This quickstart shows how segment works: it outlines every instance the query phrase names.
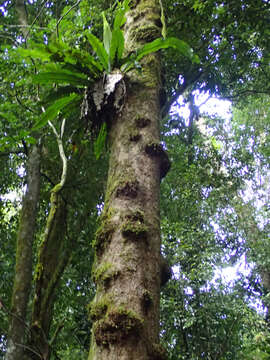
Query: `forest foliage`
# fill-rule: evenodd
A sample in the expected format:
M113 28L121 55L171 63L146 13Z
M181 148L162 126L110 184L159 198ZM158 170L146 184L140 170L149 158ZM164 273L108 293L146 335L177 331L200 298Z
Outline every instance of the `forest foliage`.
M84 98L97 79L104 79L104 84L115 70L140 72L140 62L145 54L160 51L164 76L163 81L161 134L171 162L171 170L161 184L161 214L162 252L172 269L172 278L162 290L160 328L160 337L170 360L189 359L268 359L270 351L269 314L270 300L269 223L269 162L270 158L269 63L270 6L265 0L238 1L200 0L162 1L166 25L166 37L147 44L135 54L127 54L121 29L129 2L81 0L77 2L70 0L55 2L25 1L29 25L22 29L14 2L7 0L0 7L2 21L0 27L0 200L0 359L4 358L9 324L13 278L15 269L16 239L18 230L22 196L25 191L25 170L30 151L37 143L41 148L41 183L39 207L33 249L33 268L36 275L39 253L50 208L50 192L61 179L62 165L54 129L60 134L68 165L64 194L64 198L68 206L64 235L70 249L70 254L64 271L57 285L50 338L52 349L51 359L87 359L92 323L88 316L87 306L95 294L95 286L91 277L91 268L94 260L93 241L103 203L108 160L105 127L93 121L90 125L84 116ZM232 116L228 119L219 114L202 113L197 99L200 95L230 100ZM229 282L224 282L221 269L245 264L246 273L239 273ZM179 109L183 103L188 110L188 117L180 116ZM30 307L27 320L26 327L30 324ZM62 133L63 119L67 120Z

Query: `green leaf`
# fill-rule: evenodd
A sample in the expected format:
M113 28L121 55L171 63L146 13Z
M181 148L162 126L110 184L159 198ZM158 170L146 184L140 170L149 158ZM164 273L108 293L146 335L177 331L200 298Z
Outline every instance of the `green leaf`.
M173 37L168 37L170 38L162 39L164 38L159 38L155 40L150 43L148 43L138 50L136 58L136 60L140 60L141 59L148 54L155 52L161 49L169 48L173 48L177 50L184 56L189 58L192 62L199 63L199 59L197 55L194 55L193 51L187 43L177 38Z
M91 33L87 33L87 37L93 49L96 53L103 67L106 71L109 71L109 58L107 53L104 47L99 39Z
M115 30L119 29L125 24L126 20L125 14L129 9L129 4L130 0L126 0L120 4L118 10L116 11L113 28Z
M36 45L35 49L31 49L19 48L17 50L20 55L24 58L30 57L36 59L42 60L45 61L49 61L52 54L51 53L47 47L39 45Z
M61 98L57 100L50 106L48 108L41 116L41 119L36 123L32 129L32 131L35 131L40 129L45 126L48 122L50 120L52 120L56 118L61 110L65 108L66 106L75 101L78 99L79 95L75 94L74 94L69 95L69 96Z
M111 41L112 37L112 33L109 25L105 16L104 12L102 12L103 20L103 41L104 47L108 55L110 54Z
M72 54L75 58L76 57L78 63L82 66L88 67L91 73L95 76L99 76L103 69L102 65L94 59L95 58L88 53L88 52L81 50L76 49L72 49Z
M123 32L119 29L114 29L112 33L112 38L110 52L110 63L113 65L115 61L115 57L117 57L117 60L120 61L122 57L124 49L124 37Z
M52 90L48 95L44 97L44 103L49 104L47 103L51 103L56 100L57 100L62 97L70 95L70 94L78 92L77 88L74 86L60 86L62 87L57 87L57 89Z
M105 146L107 134L107 128L106 123L103 123L100 130L97 138L94 143L94 153L96 157L96 159L99 159L103 150Z
M79 73L75 73L65 70L60 70L56 71L39 73L39 74L33 76L33 83L46 84L55 84L53 83L62 84L69 84L79 86L88 86L89 84L89 80L88 80L86 75L84 74Z

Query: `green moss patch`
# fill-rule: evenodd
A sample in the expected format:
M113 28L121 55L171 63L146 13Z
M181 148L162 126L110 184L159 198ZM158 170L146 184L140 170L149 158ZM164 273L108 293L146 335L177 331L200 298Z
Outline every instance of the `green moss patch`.
M98 320L106 316L106 313L109 307L110 303L109 299L105 296L98 302L95 301L95 300L88 305L88 311L90 319L94 321Z
M141 210L137 210L125 216L124 221L121 227L121 230L122 234L125 238L138 241L139 240L147 240L147 234L148 230L146 225L144 223L144 214Z
M115 230L115 226L111 220L111 219L114 214L115 213L113 209L109 208L108 207L106 211L104 208L104 211L100 219L100 225L97 230L92 244L96 252L97 256L101 256L103 253L106 247L109 243Z
M98 229L97 229L93 243L93 248L94 246L97 255L100 256L101 256L103 252L106 247L106 245L110 242L115 229L114 230L114 226L109 222L110 223L102 223Z
M161 31L160 27L157 26L152 23L150 23L133 29L132 33L132 37L135 42L150 42L154 40L159 37L160 37Z
M102 346L108 346L109 344L122 342L126 339L131 336L138 336L140 331L142 327L143 321L137 314L130 310L124 309L126 308L119 307L110 310L107 314L105 319L100 320L95 324L93 329L95 338L97 345Z
M125 172L120 174L117 176L111 176L108 182L109 185L108 185L106 193L106 200L110 199L115 193L117 197L121 193L121 189L123 189L126 187L131 187L134 189L138 187L137 185L138 185L137 179L135 175L134 170L127 167L123 163L123 169L125 169Z
M106 262L105 262L95 269L93 276L95 283L103 286L104 287L108 287L111 281L116 278L119 274L119 270L115 269L114 265L112 263Z
M127 238L134 240L139 240L141 239L146 240L147 238L147 228L144 224L140 224L129 222L127 222L122 225L121 230L124 237Z
M127 219L133 222L145 223L144 222L144 212L141 210L136 210L130 213L125 215L125 219Z

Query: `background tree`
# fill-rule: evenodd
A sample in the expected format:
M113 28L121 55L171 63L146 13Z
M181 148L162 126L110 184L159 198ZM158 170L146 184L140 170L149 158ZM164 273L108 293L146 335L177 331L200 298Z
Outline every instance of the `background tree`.
M252 183L254 194L263 194L263 186L258 186L260 176L266 189L269 160L267 95L255 98L255 94L267 92L268 84L267 55L269 51L265 35L269 29L268 18L269 8L266 2L259 1L245 2L191 1L171 2L163 1L163 9L167 22L167 36L176 35L190 44L200 58L199 65L171 49L161 52L166 94L160 93L163 108L162 139L169 151L172 165L168 178L163 181L161 202L163 251L174 271L173 279L163 291L161 305L161 338L171 358L214 358L235 359L267 356L269 339L263 317L250 309L250 303L261 297L267 305L259 274L254 270L249 278L243 278L228 287L216 280L216 268L234 263L243 253L260 268L267 263L264 255L268 229L267 201L257 213L256 207L242 203L242 209L248 208L254 220L253 224L262 236L259 247L248 241L249 225L240 215L238 196L243 197L243 190ZM86 305L94 295L96 289L89 277L89 267L93 260L93 250L89 242L94 236L97 218L103 205L103 186L106 170L105 156L96 163L91 148L92 136L87 122L81 118L79 102L69 118L63 107L61 112L66 118L63 142L68 161L67 181L61 194L67 208L65 236L61 237L70 253L65 273L62 277L58 274L52 299L56 310L51 320L51 328L43 339L43 345L29 341L34 332L31 317L31 300L24 322L25 329L32 328L24 344L44 357L86 358L92 324L87 318ZM5 1L1 9L5 15L1 35L1 128L3 135L1 139L1 158L3 162L1 177L1 194L22 187L26 175L22 172L29 154L36 142L29 129L42 118L41 106L53 107L61 84L54 88L54 94L48 96L52 84L43 84L39 89L41 104L37 102L37 89L28 76L43 64L44 54L40 53L27 63L12 48L19 46L22 41L21 31L13 5ZM95 56L84 34L90 31L102 39L102 10L107 9L106 18L112 26L115 7L110 1L91 3L81 1L52 4L42 3L26 3L29 25L28 46L36 48L37 43L46 44L58 34L65 43ZM50 206L50 191L60 180L62 169L56 138L52 130L40 126L41 174L40 206L37 218L37 228L33 251L33 264L36 269L41 269L39 251ZM5 280L11 279L14 260L14 242L18 217L11 204L2 199L2 211L5 221L1 221L1 247L5 252L5 258L1 257L1 306L2 350L6 351L7 311L10 302L11 288ZM196 98L196 91L229 98L238 109L234 111L231 123L217 116L206 117L203 122L207 127L207 137L201 130L202 118ZM186 120L175 113L165 116L171 105L177 103L180 94L190 106L190 119ZM58 62L64 47L54 51L54 62ZM83 95L84 86L75 92L77 96ZM134 147L142 141L135 136ZM31 287L31 299L34 294L34 281ZM112 314L108 311L104 325ZM60 135L59 123L54 124ZM51 352L42 351L49 345ZM35 277L43 278L37 270ZM128 318L124 308L123 318ZM120 281L118 274L113 281ZM90 311L94 316L92 303ZM135 70L134 77L140 76Z

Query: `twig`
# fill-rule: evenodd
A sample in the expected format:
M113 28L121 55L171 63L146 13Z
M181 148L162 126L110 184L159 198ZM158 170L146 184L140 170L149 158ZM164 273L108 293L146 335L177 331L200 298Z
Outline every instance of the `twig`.
M34 25L21 25L17 24L15 25L5 25L5 27L14 28L30 28ZM36 27L36 29L44 30L48 29L48 27Z
M4 152L0 152L0 156L3 157L1 156L5 157L3 156L9 156L10 154L14 154L18 155L21 154L25 154L25 151L21 150L9 150L11 151Z
M59 38L59 25L60 23L67 14L71 11L72 11L72 9L79 5L79 4L81 1L82 0L78 0L76 4L75 4L64 14L60 17L56 25L56 30L57 38Z
M208 101L212 96L213 95L209 95L206 100L205 100L199 105L196 106L199 108L208 102Z
M42 3L41 8L33 21L29 28L28 32L26 34L25 39L25 43L27 39L32 28L40 15L47 2L46 0L45 0L43 4Z
M50 345L51 347L56 340L58 335L64 326L65 319L64 321L63 319L62 321L57 327L54 333L50 342Z
M18 96L17 90L15 94L16 99L20 106L21 106L32 113L34 113L35 115L36 112L27 106L22 103Z
M51 185L55 186L55 184L50 178L50 177L45 174L46 173L40 172L40 175L44 177Z

